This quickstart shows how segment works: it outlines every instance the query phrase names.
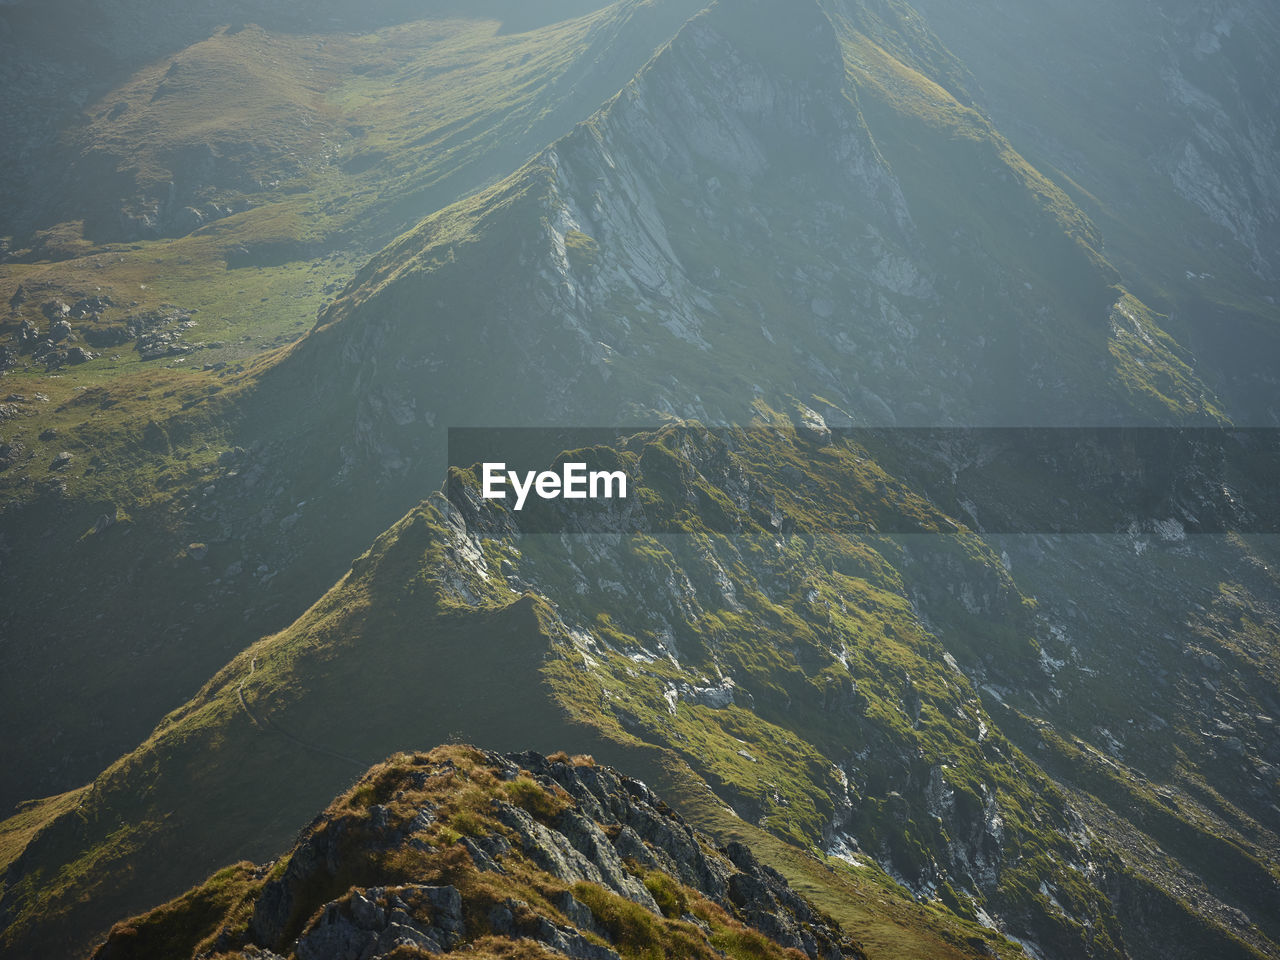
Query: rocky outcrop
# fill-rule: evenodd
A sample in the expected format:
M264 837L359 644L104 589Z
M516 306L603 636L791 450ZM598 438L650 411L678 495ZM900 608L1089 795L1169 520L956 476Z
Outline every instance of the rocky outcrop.
M250 919L188 917L171 905L116 927L95 960L200 954L197 943L223 957L302 960L364 960L478 950L499 953L498 941L531 941L552 954L579 960L618 960L657 948L669 956L745 956L734 944L750 943L750 957L779 957L798 950L813 960L863 957L861 949L740 842L718 851L639 781L583 757L487 753L464 746L396 757L373 770L306 830L292 853L253 887ZM176 918L191 925L187 941L149 953L153 931ZM206 888L199 888L179 903L199 902Z

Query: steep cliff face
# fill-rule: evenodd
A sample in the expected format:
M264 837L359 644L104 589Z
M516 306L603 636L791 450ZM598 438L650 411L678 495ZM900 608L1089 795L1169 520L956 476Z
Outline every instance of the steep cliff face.
M472 748L450 746L426 754L400 755L373 769L307 828L292 851L268 869L240 866L153 913L117 925L95 956L99 960L185 958L211 951L224 958L328 960L354 956L375 960L458 952L471 956L559 956L588 960L655 956L864 960L864 952L740 843L718 850L641 783L582 756L483 753Z

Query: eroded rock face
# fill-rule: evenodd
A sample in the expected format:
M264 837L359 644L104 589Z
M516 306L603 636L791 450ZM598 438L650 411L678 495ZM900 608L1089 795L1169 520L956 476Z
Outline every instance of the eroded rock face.
M372 771L307 829L281 869L260 869L248 923L227 915L209 934L191 936L221 956L298 960L363 960L501 948L494 940L532 940L553 954L580 960L614 960L634 952L637 939L663 949L723 956L712 940L726 935L756 937L752 956L783 958L789 948L816 960L860 959L863 951L739 842L719 851L638 781L586 759L528 753L502 755L449 746L426 754L397 757ZM135 956L163 909L118 926L96 955L97 960Z
M327 960L338 956L381 957L403 947L416 948L438 954L457 945L465 933L462 911L462 896L453 886L435 887L411 885L392 888L354 889L345 897L328 905L298 941L295 951L300 960Z

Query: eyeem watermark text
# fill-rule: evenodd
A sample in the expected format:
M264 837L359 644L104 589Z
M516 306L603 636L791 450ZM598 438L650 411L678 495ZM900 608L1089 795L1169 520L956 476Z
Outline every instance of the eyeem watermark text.
M514 493L514 510L521 512L531 491L543 500L567 499L572 500L601 500L626 499L628 495L628 477L624 471L588 471L586 463L566 461L559 471L528 471L521 475L518 471L508 470L506 462L484 462L482 476L482 496L486 499L507 499L507 493L504 488L509 485Z

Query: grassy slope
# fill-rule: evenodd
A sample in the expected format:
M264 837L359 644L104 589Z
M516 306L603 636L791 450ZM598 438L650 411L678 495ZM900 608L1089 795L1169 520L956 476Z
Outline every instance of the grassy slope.
M375 546L361 576L352 575L316 605L296 627L252 647L214 678L194 700L170 716L143 745L107 770L71 811L47 801L38 809L58 816L27 849L18 877L9 876L3 896L9 905L26 902L5 933L9 949L81 950L115 918L166 896L232 857L265 858L312 813L317 795L331 794L381 755L424 742L441 741L467 726L483 741L497 722L487 716L492 697L508 704L524 718L520 742L546 746L566 740L558 712L527 678L538 665L538 623L530 602L472 614L437 609L425 574L432 563L410 517ZM333 710L357 691L378 690L377 710L363 717ZM475 657L511 664L505 679L476 674ZM392 602L384 593L394 584L402 588Z
M723 844L735 840L749 845L759 858L785 875L791 885L830 915L866 949L869 957L891 960L926 957L942 960L983 955L984 950L995 951L997 956L1022 956L1020 948L988 931L957 922L955 915L937 905L919 903L904 895L901 887L869 861L857 868L834 858L824 858L790 844L729 812L682 759L661 751L636 751L626 755L654 788L686 817Z
M218 675L191 703L170 716L144 745L103 774L72 810L48 801L13 826L27 840L38 812L52 819L25 851L5 891L6 904L21 910L10 930L11 946L50 942L45 937L63 935L62 948L82 942L94 930L237 856L260 859L302 822L316 802L376 756L456 734L498 746L600 746L600 736L581 723L602 720L605 736L640 746L612 720L583 713L577 682L543 657L549 645L564 643L558 617L541 601L517 596L458 567L456 542L447 544L436 508L425 508L402 521L354 564L353 572L293 627L250 648ZM792 736L739 711L735 728L761 757L777 764ZM866 896L904 904L890 912L890 927L905 923L926 939L952 929L957 921L937 916L916 930L920 915L876 879ZM701 767L741 795L757 774L742 762L725 769L708 754ZM487 603L478 610L458 607L441 593L461 573ZM733 756L715 723L704 726L717 756ZM579 724L571 724L555 701L568 698ZM476 661L502 663L496 674L476 673ZM129 882L99 886L93 876L129 877ZM349 691L378 690L377 698L348 700ZM688 716L687 732L695 735L703 724ZM816 775L823 765L814 754L807 766ZM957 943L978 932L946 934ZM879 921L865 912L859 922L874 927ZM528 683L542 669L545 684ZM802 775L794 789L809 792Z
M587 16L523 33L501 33L499 21L463 18L412 22L366 35L279 35L252 28L215 36L147 69L87 108L85 127L70 134L91 195L95 163L128 176L120 192L144 194L182 176L184 155L209 150L217 158L203 194L237 214L208 224L193 237L127 244L77 240L52 259L12 263L0 270L0 294L7 301L21 283L32 298L3 322L7 331L22 317L38 318L40 302L56 294L68 299L103 292L137 314L170 302L209 314L199 340L235 341L246 335L267 341L314 317L318 305L350 276L354 264L420 218L506 173L589 112L627 80L692 7L672 2L658 5L614 4ZM227 269L228 256L242 247L261 254L262 268ZM72 221L49 230L72 239L86 225ZM236 356L215 350L201 358L215 361Z
M228 667L194 702L172 716L144 746L103 775L72 812L50 800L11 825L27 840L38 812L55 817L25 855L21 886L5 890L5 900L46 885L28 906L43 921L40 930L25 930L22 917L9 932L9 949L74 948L96 929L208 871L230 855L263 858L306 819L323 792L335 790L374 754L455 734L503 747L559 743L616 750L620 760L632 753L567 724L545 688L532 682L547 642L532 599L485 611L432 612L432 587L421 572L433 568L415 542L423 521L410 518L357 564L361 569L287 633L265 640ZM884 881L845 881L883 909L846 911L846 917L887 945L874 956L904 955L890 944L964 940L951 918L923 915ZM346 689L379 690L374 711L359 705L360 719L334 707ZM476 658L504 665L495 675L476 675ZM51 873L61 857L81 844L85 854ZM786 848L774 846L765 855L786 867ZM118 832L110 825L123 821L140 824L135 831ZM355 754L359 764L340 759L343 753ZM93 877L113 877L101 887Z

